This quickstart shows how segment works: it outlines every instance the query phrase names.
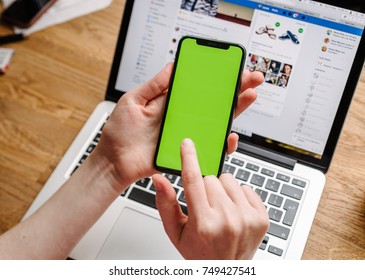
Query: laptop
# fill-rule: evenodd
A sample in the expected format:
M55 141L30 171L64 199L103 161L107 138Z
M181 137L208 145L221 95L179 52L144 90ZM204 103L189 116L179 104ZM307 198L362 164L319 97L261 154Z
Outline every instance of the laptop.
M263 72L266 81L257 88L258 98L245 112L234 121L232 130L238 133L240 138L238 150L226 158L222 172L231 172L239 183L250 185L266 205L270 221L270 227L253 259L300 259L304 249L325 183L325 174L328 169L364 63L365 51L364 27L365 23L364 4L359 1L242 0L196 1L170 0L147 1L141 0L127 0L105 98L96 108L44 186L25 216L27 217L43 204L72 174L95 148L102 134L102 129L117 101L123 94L147 80L174 59L177 43L182 36L189 35L217 39L241 44L247 48L246 70ZM163 228L154 200L154 187L150 178L141 178L116 200L76 246L69 257L76 259L181 259L182 257L170 242ZM187 208L180 177L165 174L175 187L178 201L185 212Z

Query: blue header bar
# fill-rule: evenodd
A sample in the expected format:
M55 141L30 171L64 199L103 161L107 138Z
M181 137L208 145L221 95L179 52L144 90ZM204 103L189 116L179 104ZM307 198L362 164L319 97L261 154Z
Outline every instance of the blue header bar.
M254 9L261 10L270 13L276 14L282 16L309 23L344 32L349 33L355 35L362 36L364 29L359 28L336 22L335 22L301 13L299 13L289 10L282 9L277 7L252 1L246 0L225 0L225 2L230 2L230 3L239 5Z

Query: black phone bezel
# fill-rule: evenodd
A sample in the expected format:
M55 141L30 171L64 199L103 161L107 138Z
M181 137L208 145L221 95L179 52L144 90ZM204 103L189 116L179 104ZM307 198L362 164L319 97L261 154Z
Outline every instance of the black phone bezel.
M245 60L246 55L246 51L244 47L238 44L222 41L208 39L199 37L189 36L185 36L180 39L177 50L176 54L175 61L170 79L168 92L166 98L165 106L160 128L159 130L159 134L154 157L154 166L157 170L162 172L176 175L181 176L181 170L178 170L166 167L160 166L157 163L157 159L164 125L168 108L169 101L171 96L171 90L175 76L176 71L178 66L179 57L182 46L182 43L186 40L191 39L196 41L197 45L202 45L215 48L219 48L228 50L232 46L239 47L242 51L242 56L240 64L239 72L237 76L237 80L236 85L234 96L231 107L229 119L225 134L227 139L228 135L230 134L236 106L239 90L241 86L241 78L243 71ZM202 174L203 176L212 175L219 176L222 172L223 165L225 160L227 147L227 142L225 140L220 159L219 168L217 174Z

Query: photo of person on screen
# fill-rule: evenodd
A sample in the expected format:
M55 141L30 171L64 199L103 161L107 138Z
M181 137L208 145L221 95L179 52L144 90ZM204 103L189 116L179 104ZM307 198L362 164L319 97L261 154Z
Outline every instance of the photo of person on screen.
M290 75L292 71L292 65L286 64L285 63L281 72L286 75L289 76L290 76Z
M281 75L277 83L277 86L285 88L287 85L288 81L288 77L285 75Z
M210 16L215 17L217 13L218 7L218 0L182 0L181 5L181 9L183 9L201 14Z

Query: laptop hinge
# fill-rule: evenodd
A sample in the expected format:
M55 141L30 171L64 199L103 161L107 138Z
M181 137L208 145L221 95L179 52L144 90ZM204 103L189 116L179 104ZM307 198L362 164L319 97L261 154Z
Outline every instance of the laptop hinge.
M293 159L280 155L258 147L241 142L239 142L238 145L238 150L241 152L254 157L280 166L288 169L293 170L297 161Z

